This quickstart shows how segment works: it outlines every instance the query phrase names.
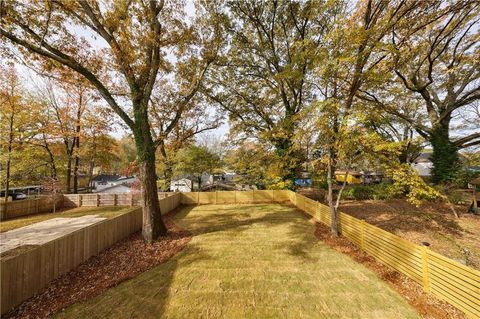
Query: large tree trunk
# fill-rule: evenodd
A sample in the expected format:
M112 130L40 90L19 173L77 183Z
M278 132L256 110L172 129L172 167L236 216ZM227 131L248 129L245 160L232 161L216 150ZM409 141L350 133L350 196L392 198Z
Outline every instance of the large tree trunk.
M151 242L166 234L167 230L165 225L162 219L158 197L156 182L155 155L155 148L148 123L148 117L146 112L137 111L135 114L136 124L134 132L134 136L137 150L138 161L140 172L141 187L143 215L143 221L142 234L146 242Z
M8 196L10 182L11 168L11 156L13 148L13 143L14 135L13 131L14 121L15 112L12 108L12 112L10 116L9 127L9 134L7 156L6 168L5 185L5 213L7 208L8 202Z
M449 134L449 118L443 122L436 125L433 129L429 141L432 145L433 151L431 160L433 164L433 167L431 172L432 176L432 182L436 184L450 181L455 178L458 171L459 165L458 149L450 139Z
M281 138L275 140L274 143L276 155L281 159L282 168L283 176L281 176L283 181L289 180L293 182L296 177L301 165L301 159L299 158L299 154L295 151L293 143L293 139L289 138Z
M164 171L165 184L168 190L170 189L171 181L173 173L172 163L170 161L166 152L165 143L162 141L160 141L158 148L165 168Z

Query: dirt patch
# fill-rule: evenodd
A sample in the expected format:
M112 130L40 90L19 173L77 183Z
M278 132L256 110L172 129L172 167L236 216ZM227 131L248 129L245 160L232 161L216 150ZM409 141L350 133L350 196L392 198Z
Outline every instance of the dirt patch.
M330 228L320 223L315 222L315 235L334 249L350 256L357 262L361 263L365 266L373 271L406 299L410 305L412 305L423 318L434 319L440 319L449 318L454 319L467 317L463 313L447 303L438 299L431 295L424 293L422 287L404 275L378 262L372 257L361 251L352 243L344 237L333 237L330 232Z
M469 266L480 270L480 216L465 213L467 208L463 206L456 206L456 210L460 213L460 218L455 218L450 209L445 203L435 202L426 202L418 208L404 200L386 200L346 201L342 202L339 210L395 234L417 244L424 242L430 243L430 249Z
M47 287L12 311L6 314L1 318L45 318L72 304L89 299L124 281L134 277L166 261L184 248L191 238L190 233L177 227L172 220L175 211L163 217L169 232L166 236L151 244L144 243L140 232L134 234L97 255L91 258L77 268L51 282Z

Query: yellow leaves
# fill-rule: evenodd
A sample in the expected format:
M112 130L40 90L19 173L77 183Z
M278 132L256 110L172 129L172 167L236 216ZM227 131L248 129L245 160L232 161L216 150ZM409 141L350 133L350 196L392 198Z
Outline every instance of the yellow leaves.
M396 166L390 167L387 172L388 175L390 175L395 185L404 191L407 195L407 200L413 204L418 206L425 200L432 200L445 197L441 193L429 185L412 169L410 165L406 164L402 164Z

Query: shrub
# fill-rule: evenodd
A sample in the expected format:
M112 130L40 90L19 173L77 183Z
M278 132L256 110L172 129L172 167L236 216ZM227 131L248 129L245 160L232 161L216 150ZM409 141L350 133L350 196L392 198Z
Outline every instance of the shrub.
M384 183L379 184L369 185L358 185L344 190L342 197L346 199L357 200L375 199L376 200L385 200L397 198L404 196L402 189L398 188L396 185Z

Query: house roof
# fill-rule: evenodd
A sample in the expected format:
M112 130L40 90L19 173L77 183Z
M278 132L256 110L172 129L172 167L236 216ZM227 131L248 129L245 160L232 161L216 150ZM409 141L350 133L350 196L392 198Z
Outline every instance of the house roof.
M180 175L178 176L177 176L171 179L172 183L174 181L178 181L183 179L187 179L192 181L196 181L198 179L190 175Z
M417 158L415 158L414 162L420 163L423 162L423 163L427 162L431 162L432 153L430 152L423 152L419 154Z
M119 178L115 181L121 181L125 180L132 179L136 178L136 176L123 176Z
M97 192L98 193L107 192L105 191L111 190L116 188L120 189L129 190L131 189L129 186L121 184L116 184L118 185L114 185L109 187L104 188Z
M94 181L115 181L121 178L122 176L114 174L115 175L101 174L96 176L91 180Z

